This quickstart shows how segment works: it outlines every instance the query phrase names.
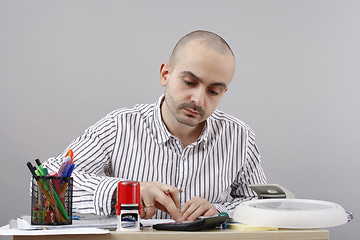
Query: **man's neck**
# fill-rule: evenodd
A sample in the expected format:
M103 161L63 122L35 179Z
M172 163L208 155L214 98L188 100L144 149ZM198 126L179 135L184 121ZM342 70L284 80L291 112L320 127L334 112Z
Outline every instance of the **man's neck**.
M169 132L180 140L183 147L185 147L194 142L198 139L201 134L203 130L205 125L205 121L201 123L196 126L192 127L179 123L171 114L170 112L167 112L167 109L164 109L166 103L163 102L160 108L161 108L161 113L162 119ZM167 117L163 118L165 113Z
M176 137L180 139L182 145L185 147L196 141L197 141L203 130L205 123L204 121L203 123L201 123L195 127L190 127L179 123L177 127L173 129L168 129L172 135L173 134Z

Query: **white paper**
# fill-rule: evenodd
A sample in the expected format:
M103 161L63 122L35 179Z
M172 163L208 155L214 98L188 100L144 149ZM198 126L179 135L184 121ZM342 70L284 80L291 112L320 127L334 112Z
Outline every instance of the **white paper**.
M14 236L21 235L49 235L80 234L107 234L111 232L108 230L97 228L88 228L84 227L80 228L68 228L64 229L64 228L51 229L47 230L48 229L40 230L28 230L10 229L9 225L6 225L0 228L0 235Z
M30 216L23 216L15 220L11 220L12 224L12 228L8 225L4 226L0 228L0 235L53 235L76 234L105 234L109 233L109 229L117 229L117 216L104 216L96 217L93 216L88 219L77 220L73 220L71 225L31 225L30 220ZM163 223L176 222L171 219L141 219L140 222L144 227L150 227L156 224Z

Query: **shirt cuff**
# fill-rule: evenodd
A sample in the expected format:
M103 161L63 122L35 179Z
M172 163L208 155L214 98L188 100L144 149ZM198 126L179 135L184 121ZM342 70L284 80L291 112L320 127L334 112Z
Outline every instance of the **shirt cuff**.
M111 202L113 194L117 187L117 185L120 180L116 178L110 177L106 177L100 182L95 191L94 196L94 206L95 214L100 215L110 215L111 213Z

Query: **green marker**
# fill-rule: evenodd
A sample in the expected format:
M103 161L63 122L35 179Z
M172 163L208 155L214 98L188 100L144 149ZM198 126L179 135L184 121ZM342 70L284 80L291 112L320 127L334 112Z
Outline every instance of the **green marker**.
M42 176L46 176L48 174L46 174L44 169L39 159L36 159L35 161L39 168L41 172Z

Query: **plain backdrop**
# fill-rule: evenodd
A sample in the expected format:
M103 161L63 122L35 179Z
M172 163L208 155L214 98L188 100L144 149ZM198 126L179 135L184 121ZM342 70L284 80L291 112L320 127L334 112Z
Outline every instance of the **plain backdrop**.
M164 91L160 84L159 71L161 62L167 61L176 41L190 31L201 29L213 31L224 37L232 47L236 57L236 72L229 89L218 108L246 122L255 132L268 182L281 184L293 192L297 198L315 199L336 202L355 215L355 220L345 225L329 229L331 239L359 239L359 184L360 114L359 110L360 94L360 1L342 0L335 1L317 0L287 1L283 0L245 1L146 0L142 1L76 0L22 0L0 0L0 153L1 157L0 180L1 187L0 226L5 225L11 219L30 214L29 180L30 174L25 162L39 158L43 161L62 152L73 139L82 134L85 129L114 109L133 106L137 103L154 103Z

